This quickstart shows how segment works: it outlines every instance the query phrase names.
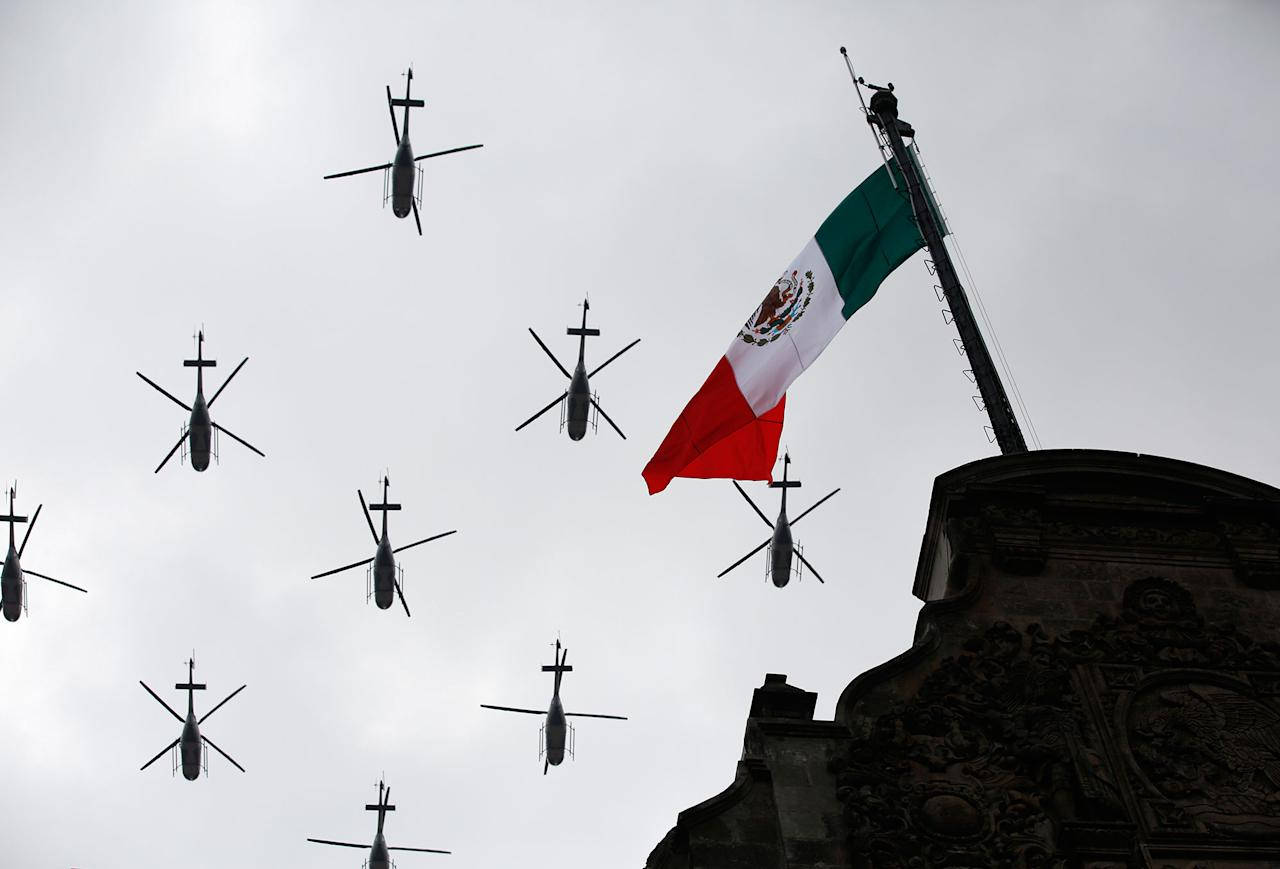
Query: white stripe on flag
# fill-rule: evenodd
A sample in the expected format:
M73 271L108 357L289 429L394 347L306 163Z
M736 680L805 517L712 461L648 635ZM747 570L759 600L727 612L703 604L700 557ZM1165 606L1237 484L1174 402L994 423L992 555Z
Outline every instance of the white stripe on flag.
M776 406L792 382L817 358L846 322L842 312L843 303L830 269L815 239L811 239L783 274L797 271L801 277L810 270L813 274L814 286L809 304L801 318L793 323L782 337L764 346L749 344L736 336L725 355L733 369L738 387L757 416L761 415Z

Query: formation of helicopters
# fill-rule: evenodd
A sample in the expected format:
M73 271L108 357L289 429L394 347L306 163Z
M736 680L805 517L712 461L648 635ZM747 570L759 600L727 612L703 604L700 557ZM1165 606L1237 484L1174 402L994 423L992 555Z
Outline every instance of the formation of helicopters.
M249 360L246 356L206 401L203 370L216 367L217 361L203 357L204 328L196 332L196 358L183 360L183 366L197 369L195 397L189 405L139 371L137 376L189 414L180 436L153 472L158 474L180 449L196 472L204 472L218 456L218 435L225 435L264 459L265 453L211 418L213 405ZM587 327L589 300L583 299L581 326L566 328L567 335L579 338L578 355L572 374L531 327L528 332L569 383L555 399L517 427L517 433L557 406L561 406L561 430L567 428L571 441L583 440L589 428L597 428L593 414L603 418L623 440L627 436L601 406L590 380L641 341L635 339L588 372L586 360L586 338L600 336L600 329ZM414 156L409 136L410 108L425 108L424 100L411 98L413 71L407 70L404 99L394 99L388 86L386 96L396 142L395 156L390 163L324 176L326 180L379 171L384 171L384 202L389 199L397 219L413 214L419 235L423 234L420 215L422 174L417 164L425 159L481 148L480 143ZM398 598L407 617L411 615L404 593L403 570L395 558L400 552L458 533L454 529L393 548L388 531L388 514L403 506L389 501L389 475L381 476L382 501L368 504L361 490L356 493L376 550L371 557L313 575L314 580L366 566L369 595L379 609L389 609ZM186 662L189 678L173 687L187 693L187 714L181 715L144 682L138 681L145 691L183 726L179 735L139 768L144 772L167 753L173 752L173 773L180 769L185 780L196 781L208 768L207 747L212 749L243 773L246 769L200 730L205 721L248 686L242 685L198 718L194 708L194 692L206 690L206 684L194 682L194 654ZM627 716L565 711L561 695L563 675L574 670L567 662L567 651L556 638L553 664L540 667L554 675L553 690L547 709L480 704L485 709L541 716L540 752L545 774L575 752L574 718L627 720ZM772 531L772 537L720 573L722 577L768 546L767 573L778 587L786 586L792 574L792 556L823 581L792 539L791 527L839 491L832 491L794 519L787 517L787 489L801 486L788 478L789 454L783 460L783 480L768 484L781 490L781 509L775 522L770 521L736 480L733 485ZM22 567L20 561L43 504L37 507L19 544L15 542L15 526L29 521L15 512L16 484L8 489L9 513L0 519L9 523L9 544L0 579L0 606L6 619L15 622L26 609L25 576L33 576L85 593L86 589ZM378 781L378 802L365 808L378 814L375 833L371 844L311 838L310 843L369 850L366 865L370 869L390 869L392 851L450 854L445 850L387 845L384 830L386 814L397 809L390 802L390 788ZM381 513L381 532L375 527L370 511ZM396 117L396 108L403 108L403 133Z

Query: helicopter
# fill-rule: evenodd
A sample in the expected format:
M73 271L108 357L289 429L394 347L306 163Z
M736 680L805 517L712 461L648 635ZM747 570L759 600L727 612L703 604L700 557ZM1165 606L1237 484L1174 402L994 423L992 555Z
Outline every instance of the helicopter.
M389 480L385 474L381 481L383 485L383 503L367 505L361 491L357 490L363 512L377 548L373 557L314 575L313 580L372 563L373 595L379 609L388 609L398 595L407 616L411 615L403 594L398 572L394 554L419 545L454 534L456 529L445 532L393 549L390 544L387 527L387 515L389 511L400 511L403 505L388 503L387 495ZM376 532L369 513L370 509L382 512L382 529L381 536Z
M9 506L8 515L0 516L0 520L9 523L9 545L0 575L0 607L6 620L13 622L17 621L25 609L25 575L33 576L86 593L86 589L21 567L20 560L34 525L38 518L43 504L38 505L24 534L21 544L15 547L14 523L27 523L27 517L16 515L13 507L16 493L16 483L8 490Z
M195 367L197 372L197 391L193 407L181 401L140 372L134 372L145 382L190 413L189 421L178 441L154 471L159 472L184 442L188 442L192 467L199 472L206 471L213 448L213 433L217 431L227 435L260 456L265 458L265 454L224 427L212 421L209 412L211 406L247 361L248 356L238 365L206 403L203 392L203 368L216 366L216 360L203 360L202 349L204 338L202 329L197 332L197 360L183 360L183 367Z
M542 672L554 672L554 687L549 709L545 711L532 709L480 704L481 708L545 716L542 735L545 748L544 776L550 765L561 765L567 749L571 757L573 753L573 725L565 720L570 717L578 717L621 720L627 720L627 716L565 712L559 695L562 675L573 670L573 666L566 666L567 648L561 653L561 644L558 638L555 643L555 664L542 666Z
M409 108L426 106L423 100L409 99L413 73L410 67L407 72L405 99L392 99L390 87L386 87L386 96L397 146L393 161L375 166L323 176L327 180L377 171L391 170L391 187L390 196L393 212L397 218L404 218L412 211L420 237L422 232L419 210L421 198L421 169L415 169L415 163L426 159L484 147L480 144L449 149L414 157L409 137ZM404 107L403 123L404 131L403 137L396 122L395 107ZM384 206L386 199L386 180L384 175Z
M567 399L567 408L562 423L566 420L570 439L577 441L585 437L590 409L594 408L622 438L626 439L625 435L599 405L597 396L592 394L588 380L617 358L640 342L639 337L587 374L585 367L585 337L601 335L599 329L587 329L586 324L589 300L585 299L582 304L583 311L581 328L566 328L567 335L580 337L578 360L572 376L535 332L529 327L529 332L537 343L570 382L569 389L517 427L514 431L519 431L548 411Z
M365 805L366 811L377 811L377 827L373 843L369 845L312 838L308 838L307 842L336 846L365 849L370 849L370 855L366 863L366 869L388 869L391 865L390 851L403 851L448 854L453 852L444 850L386 845L383 833L385 814L397 808L389 803L390 795L390 788L386 786L384 795L384 782L380 780L378 784L379 796L377 805Z
M765 524L773 528L772 537L752 550L716 576L722 577L766 547L770 547L767 571L775 586L780 588L787 585L791 575L793 553L821 583L825 583L821 576L804 557L799 547L795 546L792 538L791 527L823 503L839 492L840 487L826 495L794 519L788 520L786 509L786 489L802 486L799 481L788 481L787 474L790 461L789 453L784 453L784 469L783 480L770 482L768 487L782 489L781 508L776 522L771 522L747 494L736 480L731 482Z
M186 662L189 672L188 682L175 684L175 689L188 691L188 710L185 719L176 712L148 686L140 680L139 684L175 718L183 723L182 734L139 768L143 771L175 746L179 747L182 772L186 780L193 781L199 777L202 767L207 770L207 762L203 762L202 742L213 748L239 770L245 772L244 768L219 747L200 732L199 725L248 686L243 684L197 720L193 706L194 690L206 690L206 684L194 683L193 676L194 664L193 657Z

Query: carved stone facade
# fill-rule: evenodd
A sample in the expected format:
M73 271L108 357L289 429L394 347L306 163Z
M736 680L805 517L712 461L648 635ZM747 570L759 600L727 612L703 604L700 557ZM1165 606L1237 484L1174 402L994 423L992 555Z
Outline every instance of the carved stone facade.
M925 601L911 649L854 679L842 693L833 722L812 721L815 696L771 675L753 699L737 778L725 792L680 814L676 826L649 856L648 869L734 869L738 867L903 869L1005 867L1012 869L1280 869L1280 554L1280 490L1210 468L1160 458L1095 451L1045 451L976 462L936 480L914 591Z

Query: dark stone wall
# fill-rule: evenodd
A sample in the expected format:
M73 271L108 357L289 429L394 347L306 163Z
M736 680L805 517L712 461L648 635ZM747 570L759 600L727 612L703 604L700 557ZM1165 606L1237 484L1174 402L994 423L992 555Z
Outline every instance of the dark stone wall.
M1156 457L1082 450L1045 451L976 462L940 476L935 485L913 590L925 601L911 649L854 679L840 696L834 722L813 722L814 697L771 675L753 697L737 779L725 793L681 814L674 829L650 856L647 867L1039 867L1213 869L1280 866L1280 490L1221 471Z

